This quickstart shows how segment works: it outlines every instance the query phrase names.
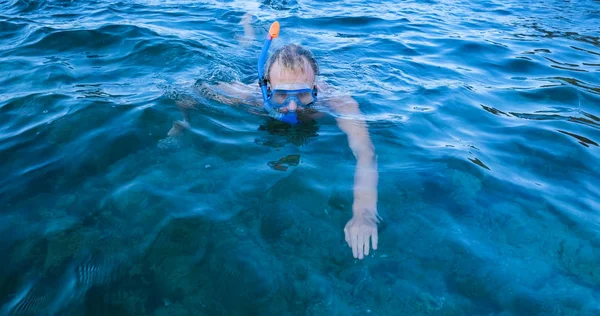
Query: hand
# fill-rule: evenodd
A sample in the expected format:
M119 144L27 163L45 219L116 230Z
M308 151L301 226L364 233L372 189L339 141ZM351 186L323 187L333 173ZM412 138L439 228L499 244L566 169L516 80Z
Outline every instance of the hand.
M173 123L173 127L171 129L168 133L168 136L176 136L180 134L183 130L190 128L190 126L188 122L184 121L177 121Z
M240 22L240 24L244 26L244 27L249 26L251 21L252 21L252 14L248 13L245 13L242 18Z
M378 238L377 224L378 220L376 216L371 216L366 212L361 213L356 213L346 225L344 230L345 236L345 240L352 249L354 258L363 259L363 257L369 255L370 245L371 240L373 250L377 250Z
M240 23L243 27L244 31L244 36L240 40L240 41L243 46L247 46L250 45L255 38L255 34L254 30L251 25L252 18L252 14L246 13L242 18L240 22Z

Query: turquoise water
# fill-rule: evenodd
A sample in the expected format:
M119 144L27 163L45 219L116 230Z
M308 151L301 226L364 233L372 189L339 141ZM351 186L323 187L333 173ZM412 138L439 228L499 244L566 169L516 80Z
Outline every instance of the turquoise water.
M600 169L600 1L262 1L5 1L0 2L0 253L0 314L77 315L590 315L600 314ZM293 42L311 48L320 63L323 79L357 99L368 125L379 161L379 249L363 260L355 260L344 241L343 227L350 218L355 161L345 136L330 117L296 128L286 128L249 109L224 105L197 95L194 85L222 81L254 82L260 41L245 42L240 21L245 12L254 15L252 25L260 39L273 20L281 22L282 32L274 47ZM182 118L175 101L191 95L197 103L189 129L178 139L166 138L173 122Z

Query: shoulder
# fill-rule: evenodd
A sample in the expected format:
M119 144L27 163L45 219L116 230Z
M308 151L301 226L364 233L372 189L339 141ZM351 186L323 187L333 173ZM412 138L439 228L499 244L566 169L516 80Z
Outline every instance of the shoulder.
M328 83L324 81L319 81L317 84L318 94L319 92L319 98L323 101L325 106L331 110L338 113L354 113L358 112L358 104L355 99L348 94L341 91Z
M334 86L333 86L326 81L326 79L318 77L316 85L319 93L319 94L324 96L327 97L333 95L335 92Z

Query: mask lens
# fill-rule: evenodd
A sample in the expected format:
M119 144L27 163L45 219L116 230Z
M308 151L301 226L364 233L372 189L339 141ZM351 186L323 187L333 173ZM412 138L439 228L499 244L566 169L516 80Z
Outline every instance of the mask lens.
M275 91L272 96L272 102L278 105L283 106L283 105L286 101L286 100L289 96L289 94L287 92L283 91Z
M314 100L313 96L311 92L302 92L297 94L297 97L301 104L306 106L307 105L313 102Z
M274 90L271 96L270 101L274 106L278 107L282 107L288 104L291 100L295 99L299 105L306 106L314 102L314 98L311 90L305 91L294 91L278 90Z

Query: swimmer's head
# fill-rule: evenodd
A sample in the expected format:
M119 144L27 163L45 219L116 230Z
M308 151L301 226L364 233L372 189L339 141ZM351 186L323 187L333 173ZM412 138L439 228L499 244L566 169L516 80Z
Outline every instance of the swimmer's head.
M265 76L271 87L283 85L305 85L309 87L316 85L316 77L319 71L317 62L312 53L308 50L299 45L293 44L288 44L276 50L269 58L264 69ZM290 105L292 110L296 110L297 106L293 101ZM287 111L284 107L283 112Z
M319 73L319 66L311 51L299 45L293 44L288 44L278 49L270 56L265 65L265 76L268 81L272 83L274 79L278 83L301 83L299 82L290 82L293 81L303 80L303 83L309 83L305 80L310 80L311 85L315 81L316 77ZM286 82L278 82L283 79Z

